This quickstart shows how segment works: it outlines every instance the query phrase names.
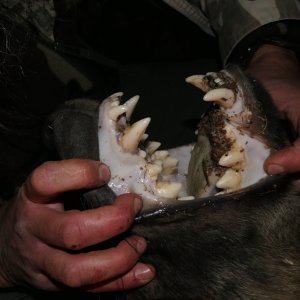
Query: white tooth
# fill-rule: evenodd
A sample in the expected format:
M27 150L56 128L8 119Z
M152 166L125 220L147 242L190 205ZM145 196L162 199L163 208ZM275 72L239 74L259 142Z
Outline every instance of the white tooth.
M233 105L235 101L235 96L234 92L230 89L224 88L216 88L218 89L213 89L209 91L204 95L203 100L205 101L212 102L210 101L216 102L220 105L226 108L231 108Z
M140 140L144 141L150 136L147 134L143 134L142 139Z
M153 161L152 162L152 163L162 167L163 165L163 161L158 159Z
M140 149L139 150L139 156L143 158L146 158L147 153L144 151Z
M109 114L110 119L114 121L116 121L120 115L121 115L126 112L127 108L125 105L121 105L119 106L114 106L114 107L110 109Z
M157 191L161 197L168 198L176 198L178 195L182 186L181 183L175 182L171 182L159 181L161 182L157 182L156 188L157 186Z
M206 92L210 89L209 88L205 82L203 80L205 76L206 75L194 75L187 77L185 80L186 82L191 84L201 89L202 91Z
M161 143L159 142L152 141L148 143L146 149L147 153L151 155L152 154L161 146Z
M174 158L169 156L170 157L166 157L166 159L165 159L163 164L164 168L176 167L178 163L178 159Z
M245 156L244 151L242 148L237 148L230 150L230 151L222 156L219 161L219 165L227 167L231 167L235 165L240 162L244 161L245 160Z
M131 98L123 104L127 107L126 116L127 120L129 121L135 108L137 103L138 103L140 97L137 95Z
M166 150L159 150L155 152L154 152L151 157L153 159L151 160L161 159L165 159L169 154L170 153Z
M193 200L196 198L193 196L187 196L183 197L180 197L176 200L182 201L186 201Z
M121 139L121 144L124 150L130 152L134 151L137 149L139 142L140 144L141 139L149 124L151 120L150 118L147 118L140 120L135 123L129 127L125 129L123 137Z
M234 190L239 188L242 178L240 173L232 169L228 169L225 173L218 181L216 184L217 187L221 189L223 189Z
M150 163L147 163L146 166L146 171L149 177L150 177L155 180L156 180L158 175L161 173L162 169L162 167L158 165Z

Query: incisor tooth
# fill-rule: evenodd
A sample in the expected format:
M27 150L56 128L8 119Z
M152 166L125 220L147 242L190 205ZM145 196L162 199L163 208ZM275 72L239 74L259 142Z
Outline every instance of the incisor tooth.
M209 90L209 86L205 83L203 79L204 79L205 75L194 75L187 77L185 80L186 82L191 84L201 89L202 91L207 92Z
M135 96L134 96L124 103L124 104L127 108L126 115L127 120L129 121L135 108L137 103L138 103L140 97L137 95Z
M218 181L216 184L217 187L221 189L235 190L235 189L239 188L241 181L242 178L240 173L232 169L228 169L225 173Z
M204 95L203 100L205 101L212 102L210 101L215 102L222 106L226 108L231 108L233 105L235 101L235 96L234 92L230 89L224 88L216 88L218 89L213 89L209 91Z
M146 150L149 155L153 154L161 145L161 143L160 142L150 141L147 145Z
M165 198L176 198L178 195L182 186L181 183L176 182L172 182L160 181L161 182L157 182L156 187L157 187L157 191L159 194L161 196Z
M116 121L120 115L121 115L126 112L127 108L125 105L121 105L119 106L114 106L114 107L110 109L109 114L110 119L114 121Z
M137 149L139 142L140 144L141 139L147 128L151 120L150 118L147 118L140 120L133 124L129 127L125 129L123 137L121 139L121 144L124 150L130 152L134 151Z
M244 152L242 148L237 148L231 150L227 153L222 156L219 161L219 165L227 167L231 167L245 160L245 156Z

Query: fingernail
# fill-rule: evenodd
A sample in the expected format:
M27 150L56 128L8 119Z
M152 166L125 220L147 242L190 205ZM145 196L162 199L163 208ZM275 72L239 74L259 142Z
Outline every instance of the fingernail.
M108 182L110 179L110 172L109 168L105 165L104 164L100 164L99 167L99 172L100 178L104 181Z
M268 166L267 171L269 175L275 175L279 174L284 173L284 168L280 165L272 164Z
M141 264L141 263L137 265L135 269L135 277L140 280L151 280L154 276L154 268L151 266L143 264Z
M134 201L134 211L136 215L141 209L142 207L142 202L140 198L135 198Z
M147 247L147 243L144 238L139 238L139 240L137 242L136 247L136 251L140 254L144 253Z

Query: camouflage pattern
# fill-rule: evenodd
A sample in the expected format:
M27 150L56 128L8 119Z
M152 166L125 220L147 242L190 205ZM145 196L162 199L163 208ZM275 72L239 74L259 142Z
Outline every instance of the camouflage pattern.
M224 64L235 47L241 40L253 31L266 24L283 20L300 20L300 4L299 0L161 0L169 5L184 15L199 26L202 30L211 35L217 36L219 40L220 52ZM53 30L55 15L53 0L42 0L44 1L28 0L24 1L18 0L1 0L1 4L9 8L11 8L25 18L33 23L43 35L50 39L53 39ZM65 0L63 2L66 7L73 5L80 0Z
M263 25L282 20L300 20L300 4L299 0L162 0L182 13L202 28L205 32L216 35L219 39L220 51L224 64L234 48L242 39L255 30ZM285 30L281 23L281 31Z

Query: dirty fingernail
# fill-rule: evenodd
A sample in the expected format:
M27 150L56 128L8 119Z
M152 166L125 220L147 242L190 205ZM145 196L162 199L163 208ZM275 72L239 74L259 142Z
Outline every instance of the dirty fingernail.
M155 272L153 267L145 264L141 264L141 263L137 265L135 269L135 277L140 280L151 280L154 276Z
M110 172L109 168L105 165L104 164L100 164L99 167L99 172L100 178L104 181L109 181L110 177Z
M284 168L280 165L272 164L268 166L267 171L269 175L275 175L279 174L284 173Z

